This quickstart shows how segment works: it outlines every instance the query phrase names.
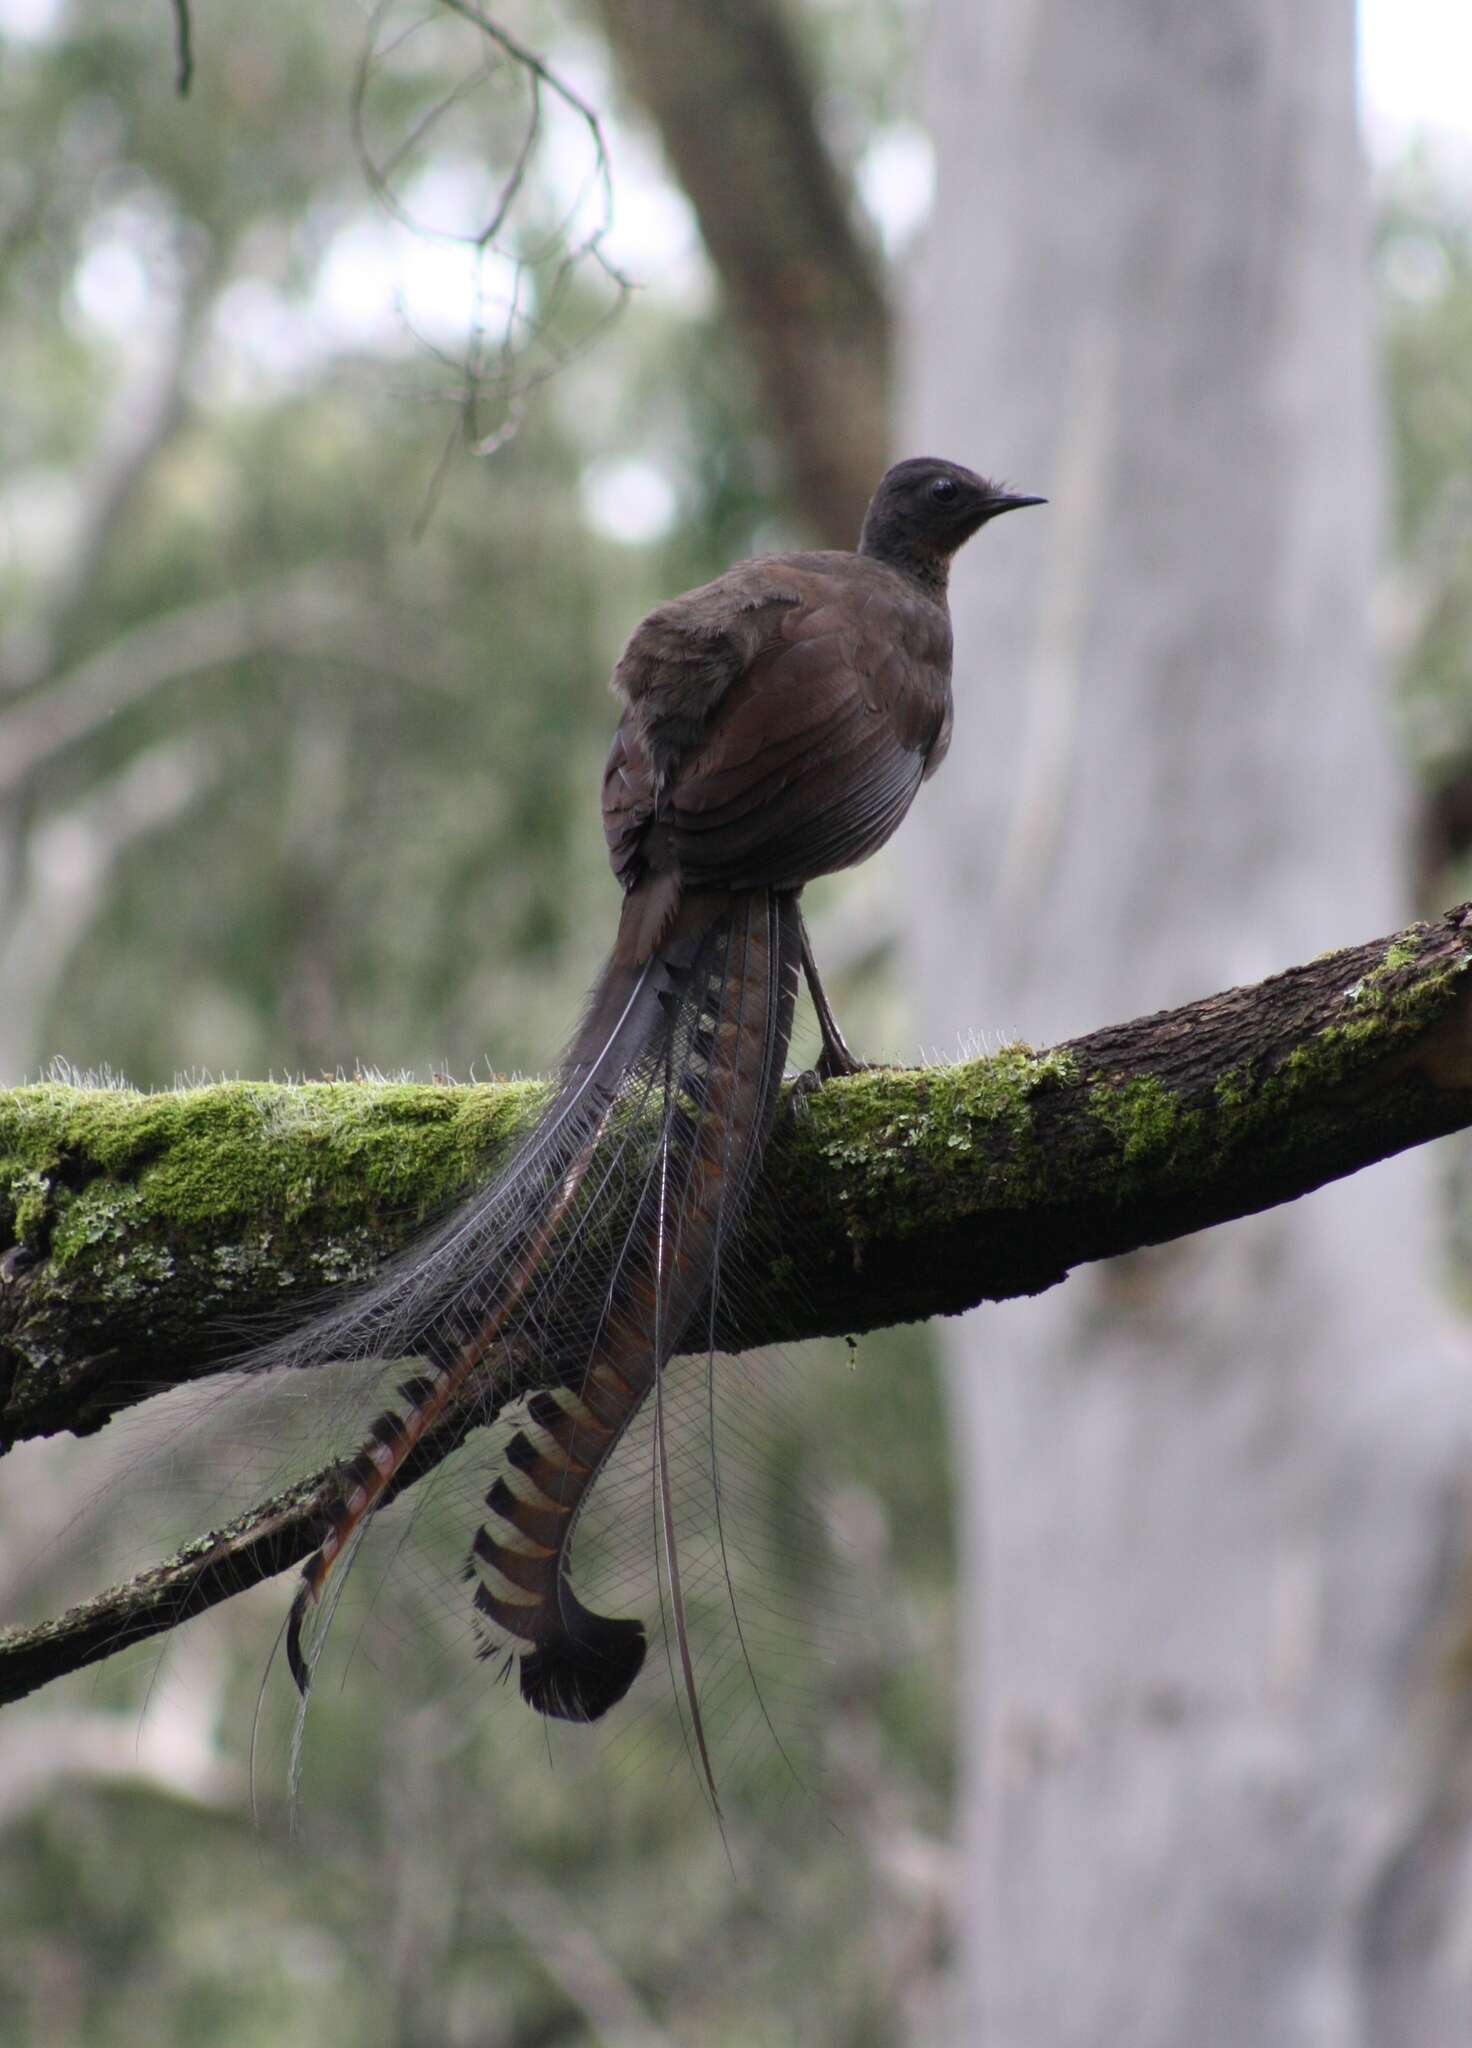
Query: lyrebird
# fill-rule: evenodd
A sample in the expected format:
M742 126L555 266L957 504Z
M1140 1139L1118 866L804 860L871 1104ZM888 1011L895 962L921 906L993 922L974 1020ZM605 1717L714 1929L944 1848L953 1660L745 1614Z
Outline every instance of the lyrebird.
M471 1383L492 1374L499 1400L527 1394L524 1422L508 1442L466 1564L484 1652L518 1656L522 1696L543 1713L584 1722L601 1716L626 1693L646 1656L643 1624L590 1612L569 1583L570 1545L582 1506L631 1420L653 1394L656 1489L682 1678L702 1767L715 1793L685 1632L660 1402L663 1369L678 1349L700 1348L690 1325L718 1287L721 1259L748 1205L778 1101L800 971L806 972L822 1031L821 1077L853 1069L819 982L798 903L805 883L865 859L890 837L947 751L952 721L949 561L991 517L1042 500L1011 494L956 463L920 457L893 466L872 497L856 552L796 552L757 558L656 609L634 630L612 678L624 708L604 776L602 817L623 904L616 940L538 1123L502 1171L347 1309L313 1320L270 1347L270 1363L295 1366L341 1357L417 1358L420 1366L341 1472L322 1544L306 1564L287 1627L287 1658L305 1696L314 1656L307 1625L417 1448L444 1426Z

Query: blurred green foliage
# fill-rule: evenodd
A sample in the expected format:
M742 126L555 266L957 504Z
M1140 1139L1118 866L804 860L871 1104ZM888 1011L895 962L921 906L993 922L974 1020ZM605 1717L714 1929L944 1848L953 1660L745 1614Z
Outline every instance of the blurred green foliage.
M572 364L530 405L520 432L486 461L453 451L433 491L461 380L409 330L373 316L345 336L322 290L348 266L391 261L367 231L380 218L349 142L348 97L364 28L348 9L319 19L285 9L198 23L202 57L192 98L172 98L163 23L122 28L102 9L73 10L65 36L22 53L8 72L3 183L12 229L0 290L10 372L0 423L5 474L4 648L33 692L65 682L78 662L125 649L129 629L171 620L188 645L185 666L40 764L11 804L19 895L38 819L76 813L77 860L110 851L85 799L164 742L191 741L192 800L108 860L94 915L63 954L29 959L31 990L46 989L11 1080L55 1054L162 1086L182 1067L243 1072L546 1065L594 963L615 898L599 862L595 792L612 710L601 688L622 634L658 594L713 573L777 518L732 350L709 312L691 319L641 293L609 346ZM173 322L184 326L167 429L141 465L87 581L56 607L38 524L83 524L101 436L127 434L138 328L156 327L161 357ZM663 546L634 549L596 535L579 513L578 482L587 465L633 450L652 455L675 480L680 514ZM283 591L362 596L362 622L292 644L273 616ZM209 614L212 599L258 592L261 652L238 660ZM574 276L556 313L575 345L609 308L602 278ZM451 67L387 110L411 125L456 76ZM119 286L139 300L136 323L104 302ZM545 204L524 225L528 244L545 238Z
M612 325L607 275L542 258L577 179L575 122L536 160L506 246L531 264L520 368L573 358L528 396L518 432L483 459L460 446L466 336L434 309L448 243L390 238L353 147L350 110L366 21L355 9L195 9L193 94L175 99L169 8L124 17L100 0L75 0L37 40L4 45L0 88L0 980L0 1078L16 1081L54 1057L164 1087L179 1073L546 1069L611 931L616 899L600 840L595 792L613 713L603 685L623 635L654 600L792 535L750 389L695 254L637 291ZM730 1786L731 1868L666 1699L650 1723L577 1742L542 1727L484 1667L450 1686L425 1673L464 1620L454 1569L473 1525L447 1485L385 1591L360 1573L374 1610L344 1685L320 1687L307 1729L304 1841L286 1838L282 1673L268 1693L253 1819L246 1770L258 1691L285 1603L280 1585L188 1630L163 1661L145 1651L10 1711L0 1732L0 2043L540 2043L638 2037L693 2043L894 2042L920 2024L946 1959L950 1542L942 1417L921 1333L802 1359L808 1395L783 1406L742 1476L762 1502L801 1501L858 1556L850 1594L885 1627L796 1646L796 1685L812 1709L798 1794L770 1734L756 1733ZM8 1461L0 1521L8 1612L46 1609L157 1554L170 1492L187 1527L243 1503L257 1450L212 1421L167 1442L167 1461L102 1479L111 1440ZM463 231L457 200L476 150L504 169L517 145L517 91L497 72L415 143L395 175L420 212ZM436 31L406 41L363 98L363 130L381 161L466 73L466 39ZM894 92L898 12L876 6L824 116L849 160ZM611 538L589 514L590 479L654 469L674 515L642 544ZM533 6L515 26L566 57L600 106L618 97L581 22ZM770 1595L816 1617L815 1556L773 1517ZM381 272L432 252L442 261L403 322L384 310ZM843 55L845 10L813 18L820 62ZM502 423L493 347L474 432ZM95 1534L57 1528L101 1484Z

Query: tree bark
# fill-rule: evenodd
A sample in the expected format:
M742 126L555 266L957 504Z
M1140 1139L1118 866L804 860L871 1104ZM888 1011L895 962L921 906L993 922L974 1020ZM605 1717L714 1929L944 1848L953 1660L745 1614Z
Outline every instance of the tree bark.
M1078 1265L1164 1242L1288 1201L1376 1161L1472 1123L1472 905L1241 988L1037 1051L1023 1044L952 1068L877 1071L822 1087L778 1124L749 1224L764 1278L758 1298L722 1309L729 1349L855 1333L1042 1292ZM62 1430L87 1434L138 1400L216 1372L243 1329L366 1277L496 1166L534 1120L545 1094L540 1083L457 1086L356 1083L214 1085L162 1095L48 1084L0 1093L0 1448Z
M727 1349L847 1332L1044 1291L1076 1264L1163 1242L1280 1202L1472 1120L1472 905L1440 919L1169 1012L1106 1029L1042 1053L1021 1046L953 1069L876 1073L824 1087L774 1141L745 1265L762 1273L759 1290L736 1285L719 1334ZM487 1170L534 1115L539 1089L326 1084L299 1088L235 1084L160 1097L44 1086L0 1095L0 1355L6 1389L3 1443L66 1429L84 1431L162 1388L206 1375L223 1314L233 1327L319 1285L329 1267L346 1279L392 1252L462 1184ZM0 1700L173 1625L303 1559L320 1541L329 1464L143 1576L43 1626L0 1639ZM405 1484L431 1470L463 1434L452 1426L414 1462ZM491 1420L497 1403L480 1389L474 1424Z
M790 473L793 500L824 546L854 546L869 496L888 459L889 314L874 258L857 231L848 198L814 122L814 93L781 7L772 0L727 0L694 8L678 0L598 0L598 11L625 78L657 127L673 169L696 211L703 236L754 367Z
M907 441L974 459L1052 503L969 551L953 591L960 673L952 760L896 849L914 900L910 971L929 1040L962 1016L993 1017L1038 1038L1195 986L1208 959L1251 972L1394 909L1404 810L1368 657L1376 482L1350 0L1060 4L939 8L928 91L941 180L930 254L910 308ZM1469 1805L1466 1680L1444 1658L1466 1555L1465 1463L1472 1389L1429 1293L1430 1162L1412 1160L1196 1242L1078 1275L1053 1296L950 1334L964 1535L962 1947L972 2038L996 2048L1338 2047L1460 2039L1472 2001L1465 1928Z

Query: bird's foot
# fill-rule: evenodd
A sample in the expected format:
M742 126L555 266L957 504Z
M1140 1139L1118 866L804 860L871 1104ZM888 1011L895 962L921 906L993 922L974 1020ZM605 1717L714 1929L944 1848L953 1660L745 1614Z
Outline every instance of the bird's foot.
M812 1070L819 1083L838 1078L849 1078L874 1069L873 1064L855 1056L840 1035L824 1041L823 1048Z
M860 1074L879 1071L875 1064L858 1059L839 1036L833 1040L825 1040L822 1052L812 1067L798 1074L791 1084L787 1099L787 1113L795 1119L802 1115L810 1098L831 1080L849 1078Z

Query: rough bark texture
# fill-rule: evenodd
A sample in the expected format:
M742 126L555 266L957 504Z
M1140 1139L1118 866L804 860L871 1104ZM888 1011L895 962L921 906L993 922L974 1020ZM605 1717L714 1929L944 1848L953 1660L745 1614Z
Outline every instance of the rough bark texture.
M1078 1264L1161 1243L1294 1198L1375 1161L1472 1123L1472 906L1185 1006L1037 1051L1022 1044L952 1068L878 1071L824 1087L778 1128L756 1205L779 1249L761 1252L762 1290L723 1326L733 1348L867 1330L1044 1291ZM0 1093L0 1447L64 1429L83 1434L160 1389L206 1376L252 1322L364 1277L502 1158L544 1099L540 1084L453 1087L363 1082L295 1085L232 1083L158 1095L47 1084Z
M814 93L780 6L769 0L722 0L696 7L679 0L598 0L598 12L626 80L655 123L674 171L695 208L701 231L761 382L762 394L790 469L794 500L825 546L852 547L873 485L886 466L889 317L875 262L857 233L847 198L814 122Z
M952 1069L874 1074L824 1088L778 1135L757 1209L776 1221L758 1290L736 1290L744 1308L723 1332L732 1347L850 1331L1042 1291L1079 1263L1171 1239L1294 1197L1389 1154L1472 1122L1472 906L1441 919L1154 1017L1103 1030L1040 1054L1022 1046ZM4 1441L96 1426L120 1408L206 1370L224 1316L238 1344L242 1320L372 1266L505 1148L535 1109L539 1090L331 1084L298 1088L238 1084L160 1096L36 1087L0 1098L0 1357L5 1382ZM324 1468L130 1584L37 1629L0 1640L0 1700L160 1631L301 1560L319 1541ZM459 1439L453 1427L415 1463L410 1484Z
M907 442L966 456L1052 503L971 551L956 574L958 705L953 757L896 847L914 901L911 970L929 1040L967 1016L1044 1039L1199 986L1209 960L1240 978L1395 913L1403 806L1367 652L1376 487L1350 0L971 4L937 8L929 93L940 163L931 252L912 307ZM1075 1277L1044 1301L994 1310L946 1338L953 1357L966 1581L963 1930L971 2039L993 2048L1180 2048L1430 2047L1463 2037L1471 2001L1466 1673L1445 1655L1464 1603L1469 1375L1433 1309L1428 1161L1407 1159L1299 1206Z

